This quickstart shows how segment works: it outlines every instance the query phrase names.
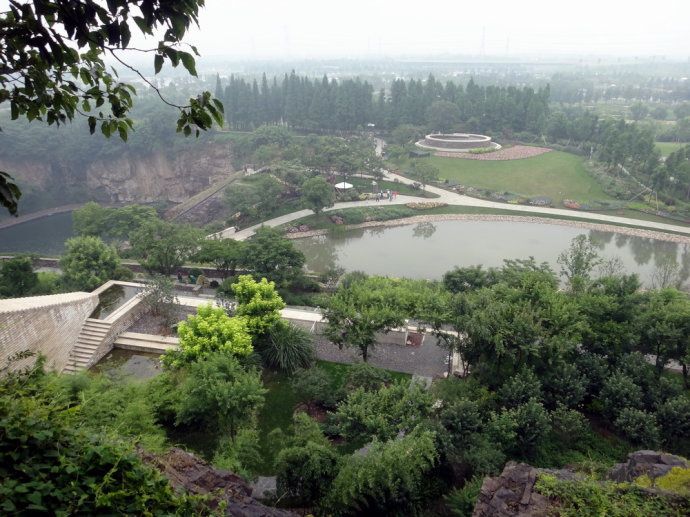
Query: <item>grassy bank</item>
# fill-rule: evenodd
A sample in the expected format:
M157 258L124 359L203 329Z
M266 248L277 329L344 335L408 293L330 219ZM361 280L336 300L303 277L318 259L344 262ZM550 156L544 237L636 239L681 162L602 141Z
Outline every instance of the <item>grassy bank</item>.
M343 218L345 225L359 224L365 221L367 217L374 217L376 221L386 221L416 216L452 214L472 214L531 217L562 220L588 223L613 224L603 221L599 221L578 217L576 213L572 216L567 216L530 212L480 207L450 206L440 207L424 210L416 210L403 205L375 207L362 207L338 210L323 214L318 217L314 215L289 223L289 227L304 224L315 230L322 229L332 229L341 227L333 224L327 216L335 214ZM640 215L639 219L676 224L658 217L638 212L631 211L630 215L626 214L622 217L629 217L633 214ZM646 230L651 229L636 225L632 222L628 224L617 224L614 226ZM680 226L690 227L690 225L677 223ZM608 212L607 215L618 215Z
M525 197L544 196L551 198L556 206L561 206L562 199L570 199L580 202L602 201L614 199L605 193L595 178L586 169L583 158L575 155L556 151L552 151L535 157L517 160L499 161L465 159L459 158L429 157L430 162L440 170L440 177L457 182L463 185L500 192L508 191ZM409 169L409 162L401 166L402 170Z
M662 156L662 157L666 157L675 151L689 144L687 143L663 142L655 142L655 148L659 150Z

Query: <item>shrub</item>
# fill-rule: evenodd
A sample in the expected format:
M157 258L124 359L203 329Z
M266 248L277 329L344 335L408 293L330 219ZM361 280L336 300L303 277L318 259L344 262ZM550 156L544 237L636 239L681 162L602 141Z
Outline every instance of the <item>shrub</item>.
M311 506L323 498L338 472L338 456L330 447L310 442L301 447L293 447L282 450L276 458L275 465L277 488L279 497L287 496L290 504L301 506Z
M621 433L625 437L635 444L649 449L653 449L658 447L660 443L660 434L656 419L654 415L634 408L628 407L620 411L618 416L615 421L615 426Z
M661 427L665 439L672 438L686 438L690 436L690 400L686 397L681 395L666 401L658 408L656 416Z
M527 402L531 399L542 400L541 383L532 370L525 370L509 378L498 391L498 403L508 408L513 408L519 405Z
M465 399L461 399L451 404L441 412L440 420L445 429L447 429L455 446L461 447L469 441L472 435L482 430L482 418L478 402Z
M580 372L575 365L568 363L561 363L560 365L553 367L545 377L544 388L544 400L547 407L552 408L562 405L568 408L573 408L579 405L585 397L587 390L587 380Z
M250 482L254 476L258 473L262 460L260 452L259 434L257 429L239 429L235 438L228 437L222 438L214 454L212 462L213 466L220 469L231 471Z
M391 376L389 372L383 369L375 367L367 363L362 362L354 364L348 369L343 387L344 391L348 393L352 392L359 388L369 391L377 391L391 382Z
M300 368L308 368L315 359L314 341L313 336L308 330L288 322L281 320L270 329L266 337L261 340L258 346L258 351L267 366L291 373Z
M596 354L585 352L577 356L575 360L575 364L580 372L582 372L587 382L587 397L597 397L608 376L608 363L604 358Z
M354 455L347 458L332 484L328 494L323 503L325 514L344 515L414 515L420 513L424 502L429 497L428 484L429 474L437 464L438 456L434 446L433 433L429 431L411 433L398 440L391 440L384 442L375 441L366 456Z
M568 447L572 447L581 439L585 436L589 428L588 422L584 415L578 411L563 406L559 406L550 413L551 430L554 437L560 442Z
M503 450L503 445L487 439L479 435L475 435L474 439L464 450L462 456L462 461L471 471L473 475L482 477L497 475L502 469L506 461L506 456Z
M251 334L249 334L245 318L230 318L223 308L214 308L210 303L197 307L197 315L188 316L188 321L179 322L178 331L181 347L177 350L168 350L163 357L163 362L166 367L178 368L184 365L204 358L213 352L222 352L227 355L246 356L250 355L253 351Z
M483 479L481 476L474 476L460 489L453 489L445 498L446 503L453 515L459 517L471 517L475 506L478 495L482 485Z
M334 388L331 383L331 379L326 371L318 367L313 367L308 369L300 369L296 371L291 380L292 387L302 401L317 403L327 408L335 408L338 398Z
M263 387L259 372L254 370L246 371L236 359L222 352L215 352L201 361L190 364L188 374L179 387L179 400L176 408L176 424L189 424L196 423L214 431L227 431L232 439L240 428L246 427L263 405L266 391Z
M74 408L66 409L50 398L51 392L36 384L41 375L36 369L18 375L14 374L0 380L0 463L2 470L0 481L0 511L6 515L168 515L203 514L209 510L202 506L200 498L176 494L166 479L155 470L144 465L139 455L133 450L132 441L114 441L80 426L76 420L78 413Z
M179 311L180 305L179 300L176 295L174 285L169 278L162 276L155 276L152 281L145 285L141 297L142 303L148 312L155 316L160 316L163 320L163 326L168 327L174 323Z
M515 425L516 442L518 454L526 458L531 455L536 445L541 442L546 435L550 430L550 421L549 416L542 404L534 399L518 406L514 409L509 411L509 415Z
M621 372L616 372L609 377L605 382L600 395L601 402L604 415L612 421L615 420L623 409L630 408L641 409L643 406L643 394L641 388L635 384L631 378Z

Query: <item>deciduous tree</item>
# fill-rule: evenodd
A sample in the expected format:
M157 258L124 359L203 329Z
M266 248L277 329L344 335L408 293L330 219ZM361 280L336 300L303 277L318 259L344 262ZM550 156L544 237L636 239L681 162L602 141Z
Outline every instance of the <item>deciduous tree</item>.
M135 256L139 258L142 264L147 270L170 276L176 268L182 265L195 253L200 242L203 237L203 232L188 225L181 225L160 220L155 220L146 223L131 235L131 242Z
M68 240L65 244L67 251L60 258L60 268L64 271L62 282L66 289L91 291L109 280L128 279L133 278L130 270L120 265L120 260L115 249L107 245L100 239L96 237L76 237Z
M37 274L33 272L33 265L30 257L17 257L2 261L0 268L0 297L17 297L26 296L38 283L38 278Z
M246 319L237 317L232 318L227 315L223 308L215 308L210 304L198 306L196 315L189 316L187 321L180 322L178 327L179 343L179 350L169 350L163 357L163 361L166 366L177 368L202 359L212 353L221 352L229 356L245 357L253 351L252 338L249 333Z
M166 61L175 67L180 64L192 75L196 76L194 55L198 54L194 46L181 50L182 40L191 26L197 24L199 9L205 1L166 2L159 0L110 0L105 4L92 0L68 1L42 1L10 0L8 9L0 14L0 90L0 103L8 102L12 120L22 117L52 124L63 124L78 115L86 118L91 134L99 127L105 137L117 133L124 141L134 124L129 116L134 86L120 81L115 71L106 66L106 56L114 59L161 95L157 87L125 59L124 52L128 50L151 52L154 56L154 71L158 74ZM210 92L204 92L183 106L162 100L180 111L177 129L187 134L212 127L213 120L222 125L222 103L212 98ZM0 204L16 215L20 191L8 174L0 171ZM131 43L133 31L146 36L161 35L155 47L148 49L135 48Z
M301 198L304 205L308 208L312 209L317 216L321 213L324 208L333 206L335 199L335 192L333 186L326 182L325 177L319 175L305 181L302 185L302 191Z

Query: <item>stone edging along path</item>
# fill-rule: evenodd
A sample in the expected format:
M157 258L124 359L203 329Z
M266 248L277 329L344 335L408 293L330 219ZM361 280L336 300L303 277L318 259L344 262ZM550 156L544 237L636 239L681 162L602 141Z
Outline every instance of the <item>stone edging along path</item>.
M519 222L551 224L610 232L671 242L690 244L690 237L686 236L650 230L606 224L526 216L478 214L434 214L432 215L421 215L398 219L393 219L385 221L371 221L353 225L346 225L342 227L346 230L373 227L389 227L428 222L453 221L451 220L474 221ZM287 233L286 237L292 239L304 238L328 234L330 230L322 229L303 232Z

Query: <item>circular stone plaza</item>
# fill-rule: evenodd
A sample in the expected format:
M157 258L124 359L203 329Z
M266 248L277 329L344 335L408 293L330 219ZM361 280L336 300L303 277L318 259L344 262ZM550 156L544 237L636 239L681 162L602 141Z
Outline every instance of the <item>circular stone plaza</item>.
M500 149L500 145L491 141L491 137L485 135L458 133L450 133L446 134L440 133L433 133L425 136L423 140L418 141L417 145L421 147L450 152L467 152L472 149L482 149L489 148Z

